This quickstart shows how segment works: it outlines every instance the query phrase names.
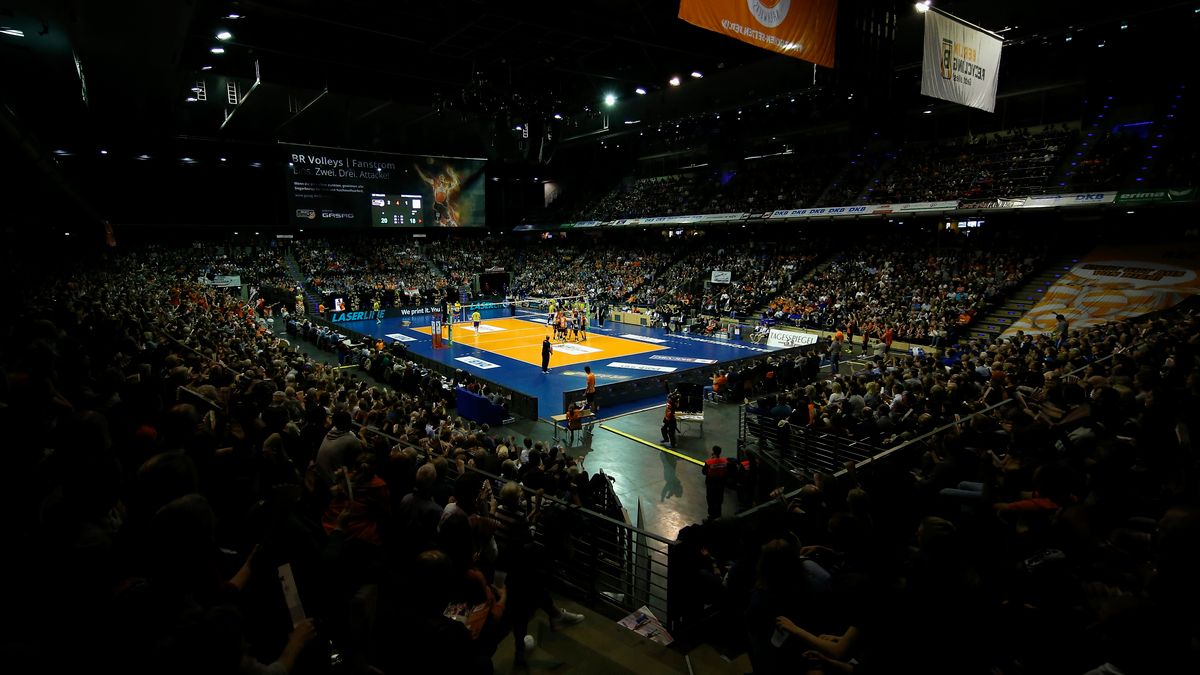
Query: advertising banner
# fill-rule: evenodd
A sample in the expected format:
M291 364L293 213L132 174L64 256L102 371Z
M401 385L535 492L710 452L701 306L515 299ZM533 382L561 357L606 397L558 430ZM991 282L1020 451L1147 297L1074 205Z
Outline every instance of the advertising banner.
M390 310L380 310L376 311L370 310L365 311L334 311L329 313L329 321L332 323L342 323L356 321L374 320L388 318Z
M1141 191L1124 191L1118 192L1115 198L1115 203L1120 204L1157 203L1175 201L1190 201L1196 199L1197 188L1188 188L1186 189L1176 189Z
M696 26L722 34L761 48L830 68L834 67L837 0L681 0L678 18Z
M982 209L1009 209L1021 207L1025 202L1025 198L991 198L989 199L982 199L964 200L959 203L958 208L963 210Z
M891 204L883 204L870 207L868 213L881 215L892 214L931 212L949 210L954 209L958 207L958 201L949 201L922 202Z
M485 181L483 160L475 159L383 154L333 148L286 145L289 222L297 226L356 228L377 227L384 228L473 227L486 225L484 199Z
M796 219L831 216L868 214L871 207L863 205L853 206L826 207L779 210L773 211L765 216L769 219Z
M787 348L816 344L818 340L818 335L811 333L771 328L768 335L767 344L769 346Z
M1079 193L1044 195L1028 196L1018 208L1040 208L1096 205L1113 203L1118 195L1114 190L1109 192Z
M711 274L711 283L716 283L727 284L731 282L731 271L721 271L713 270Z
M924 15L924 50L921 94L990 112L994 111L1002 44L1002 40L995 36L965 24L930 8Z
M201 284L218 288L236 288L242 286L241 282L240 275L214 275L210 277L200 277L197 281Z

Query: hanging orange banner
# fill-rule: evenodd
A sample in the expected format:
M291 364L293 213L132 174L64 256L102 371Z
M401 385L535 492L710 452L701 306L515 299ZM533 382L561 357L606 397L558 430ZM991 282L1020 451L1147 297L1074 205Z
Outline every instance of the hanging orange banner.
M837 0L681 0L679 18L696 26L726 35L753 45L830 68L834 66Z

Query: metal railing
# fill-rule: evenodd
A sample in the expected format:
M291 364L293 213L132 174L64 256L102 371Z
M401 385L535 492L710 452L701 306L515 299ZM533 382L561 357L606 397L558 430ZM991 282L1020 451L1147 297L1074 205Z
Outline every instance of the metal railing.
M835 473L843 468L847 461L863 462L883 451L868 440L854 438L774 419L768 415L755 412L743 403L739 406L738 443L739 452L743 454L748 450L755 450L761 460L769 462L777 472L785 472L795 476L810 476L816 473Z
M926 442L953 428L962 428L978 416L991 414L995 411L1019 403L1017 398L1007 398L960 419L937 427L892 447L884 449L877 449L871 454L860 459L853 456L854 450L844 445L838 446L848 455L843 461L853 460L855 464L853 471L859 472L871 470L872 466L898 458L915 448L924 447ZM777 506L778 501L767 501L738 514L739 519L753 518ZM1064 379L1074 377L1093 365L1110 360L1118 354L1114 353L1064 374ZM743 427L749 435L751 426L746 417L745 405L739 414L739 450L741 450ZM827 469L836 479L846 475L851 471L844 466L825 463ZM832 450L828 453L817 452L811 460L815 466L821 466L821 460L837 456ZM780 500L786 501L799 495L801 486L779 494ZM870 447L865 444L859 447L864 450ZM811 476L811 472L803 472L806 477Z

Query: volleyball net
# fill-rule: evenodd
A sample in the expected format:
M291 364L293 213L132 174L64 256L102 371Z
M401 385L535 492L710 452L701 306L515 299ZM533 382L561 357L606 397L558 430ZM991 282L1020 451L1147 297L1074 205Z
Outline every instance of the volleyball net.
M536 297L513 301L515 310L512 314L518 318L544 323L548 323L560 311L571 313L577 311L590 313L592 305L586 295L576 295L556 298L546 298Z
M585 294L553 298L549 297L532 297L520 299L508 299L500 301L460 304L456 303L450 307L450 316L453 323L471 322L473 316L477 311L482 321L494 318L511 317L542 323L546 323L560 311L572 312L577 311L592 312L592 305Z

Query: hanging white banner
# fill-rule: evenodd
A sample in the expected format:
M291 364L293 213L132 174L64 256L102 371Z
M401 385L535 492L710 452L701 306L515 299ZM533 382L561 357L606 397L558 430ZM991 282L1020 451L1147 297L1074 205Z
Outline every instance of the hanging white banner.
M1002 45L1002 41L994 36L960 22L935 10L925 12L923 69L921 94L981 109L990 112L994 110Z

